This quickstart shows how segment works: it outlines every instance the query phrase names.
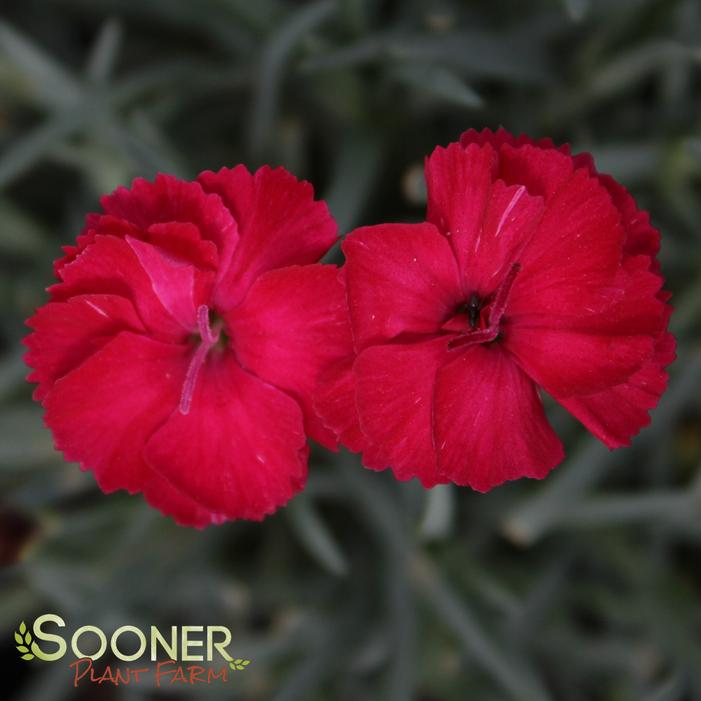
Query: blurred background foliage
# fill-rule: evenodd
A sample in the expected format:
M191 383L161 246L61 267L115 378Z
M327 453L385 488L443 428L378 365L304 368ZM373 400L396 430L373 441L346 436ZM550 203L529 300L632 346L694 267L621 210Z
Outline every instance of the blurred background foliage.
M696 0L378 1L369 0L1 0L0 15L0 634L6 699L52 701L68 698L392 701L687 701L701 699L701 448L701 198L701 4ZM100 494L89 475L60 460L25 381L21 344L23 322L42 301L60 245L71 241L103 191L161 170L190 178L201 170L240 162L280 164L313 181L346 232L358 224L421 219L425 201L421 163L434 146L454 140L464 128L501 125L513 131L549 136L595 154L598 165L630 187L663 233L662 264L674 296L679 353L667 395L631 449L610 453L554 406L549 411L567 445L568 459L544 483L521 481L482 495L450 487L427 490L360 469L355 455L313 453L309 489L264 524L235 523L199 532L179 528L146 507L139 497ZM231 652L254 661L225 687L153 689L148 686L72 688L67 664L21 663L11 637L20 620L58 611L70 625L226 624L235 631Z

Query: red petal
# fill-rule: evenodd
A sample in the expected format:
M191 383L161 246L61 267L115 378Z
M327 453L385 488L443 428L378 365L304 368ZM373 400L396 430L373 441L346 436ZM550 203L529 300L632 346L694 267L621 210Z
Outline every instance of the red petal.
M630 439L650 422L649 411L656 406L667 385L667 374L657 363L648 363L624 383L596 394L572 397L558 400L564 407L584 424L586 428L610 448L615 448L630 445Z
M216 303L223 310L231 309L244 295L247 289L261 273L272 269L296 264L300 265L317 262L335 242L337 229L325 203L313 200L313 188L308 182L298 180L282 168L272 169L266 165L253 175L241 164L233 169L224 168L216 173L209 171L200 174L198 181L205 191L218 194L233 214L238 226L240 240L230 265L222 265L222 278L217 292Z
M530 194L544 197L547 207L550 202L572 178L575 170L573 160L569 154L553 149L543 149L535 146L525 145L514 147L507 144L501 147L499 151L499 161L498 176L508 184L525 185ZM586 170L582 170L583 179L589 178L596 186L597 182ZM610 197L605 197L610 207ZM566 213L561 212L562 216L566 218ZM560 205L561 211L564 206ZM605 196L605 191L601 188Z
M542 478L564 458L563 446L547 421L535 384L523 373L509 355L497 346L473 346L438 371L435 393L434 423L440 476L462 485L484 492L506 481L523 477Z
M207 509L180 490L162 476L151 470L142 487L145 500L151 505L165 515L173 517L179 525L200 528L213 524L220 524L227 520L225 515Z
M521 270L511 290L508 313L510 317L522 314L573 315L600 310L609 306L616 294L620 294L615 278L620 267L624 234L618 214L605 190L582 169L571 176L546 203L546 210L538 230L520 257ZM556 151L542 152L561 157Z
M655 341L662 331L667 317L664 305L658 297L661 281L658 276L647 271L648 260L644 255L627 259L615 278L619 296L603 311L591 313L584 307L577 316L559 316L535 313L508 320L503 327L505 345L517 358L528 374L557 398L598 392L623 382L650 358Z
M474 143L481 146L488 144L497 149L504 144L508 144L513 146L530 145L537 146L540 148L555 148L568 154L570 149L566 146L556 147L551 139L547 137L536 140L525 134L516 136L501 127L494 132L487 128L478 133L475 129L469 129L460 136L459 142L461 146L466 147Z
M598 438L611 449L630 445L631 438L650 422L649 411L656 407L667 386L668 375L663 368L675 359L675 340L671 334L665 333L658 339L653 359L632 375L626 382L599 393L560 399L560 403L577 418Z
M658 275L649 271L649 258L644 255L632 257L626 257L616 274L611 289L616 291L611 294L608 306L592 310L583 305L576 314L567 315L543 314L536 310L529 314L514 315L510 308L509 313L512 325L538 327L577 329L597 334L607 333L611 335L634 334L644 334L658 336L669 317L662 295L661 287L662 281Z
M360 348L370 343L387 340L404 333L431 333L437 331L443 322L453 314L457 306L464 300L455 259L447 241L432 224L391 224L360 228L349 235L343 245L350 312L355 340Z
M67 302L51 302L39 308L34 316L26 324L36 331L23 340L29 350L24 358L26 363L35 370L28 377L29 381L39 383L34 393L34 398L41 401L57 380L78 366L122 330L144 331L143 326L132 305L127 299L118 296L97 294L73 297Z
M342 445L354 452L359 452L367 442L360 428L356 403L355 386L355 381L353 373L354 356L350 356L330 366L320 374L319 381L314 401L314 406L323 423L335 433Z
M364 350L354 364L357 404L362 431L374 448L364 451L364 464L373 469L391 468L398 479L407 480L417 476L425 487L431 487L443 480L438 477L432 426L433 404L437 368L449 357L446 350L447 341L445 337L419 343L375 346Z
M633 198L626 188L609 175L598 173L592 157L588 153L576 154L573 159L576 167L583 167L598 178L599 182L609 193L614 205L620 212L622 223L626 232L625 253L629 255L644 254L653 257L658 254L660 246L660 235L658 230L651 225L648 212L639 210Z
M54 271L57 278L61 280L61 271L64 266L74 261L81 252L89 245L94 242L97 235L111 235L123 238L128 235L139 236L141 232L137 227L124 220L95 213L91 213L86 216L86 225L76 239L76 246L63 246L64 256L54 262Z
M597 392L624 381L642 365L653 353L654 337L639 335L600 335L568 329L535 328L524 326L514 326L504 329L505 346L516 355L520 366L540 385L559 399L577 394Z
M303 487L307 472L306 464L307 450L301 409L292 398L241 369L231 353L211 353L200 372L189 413L184 415L177 409L148 442L145 453L148 463L178 488L208 509L232 519L259 520L284 504Z
M191 331L197 327L196 308L200 303L204 303L206 299L194 300L195 284L195 270L193 266L165 256L162 250L157 247L127 236L126 242L135 254L141 266L150 279L152 288L161 303L174 319L186 330Z
M293 266L267 272L260 276L252 286L242 304L227 317L227 323L238 358L243 366L266 381L289 392L300 404L304 412L307 433L325 447L334 448L338 445L334 434L325 427L312 407L312 399L319 380L319 375L326 367L353 353L344 286L339 280L337 266L316 264L305 266Z
M158 293L164 290L173 291L170 284L161 289L154 289L154 283L144 266L150 268L147 262L141 261L127 241L111 236L97 236L94 242L87 247L77 259L63 267L60 273L63 281L48 289L54 301L64 301L75 295L96 293L120 295L131 300L145 326L162 340L180 340L187 335L183 327L166 308L164 304L170 304L167 294L162 300Z
M320 373L313 400L314 409L324 425L334 433L345 447L354 452L359 452L366 442L360 428L355 396L355 382L352 369L355 361L355 355L351 346L343 359L330 364ZM338 283L347 289L346 274L346 266L339 269L337 277ZM346 304L346 316L348 312Z
M62 267L74 260L88 245L94 242L97 235L108 235L120 238L130 237L156 245L172 257L204 269L216 269L218 262L218 253L216 245L211 241L202 239L199 229L193 223L168 222L153 224L144 230L125 220L109 215L90 214L87 218L88 225L77 239L77 246L64 246L65 256L55 262L54 269L60 280Z
M104 196L101 200L102 207L107 214L127 221L143 231L147 231L152 225L176 222L195 225L203 239L214 242L218 248L221 261L229 261L238 239L236 223L227 209L216 195L206 194L198 182L187 182L169 175L159 174L153 183L141 178L134 179L131 188L119 187L110 195Z
M529 196L524 186L507 186L500 180L492 185L489 198L478 234L470 240L470 247L465 253L463 272L464 278L471 291L483 296L492 294L514 264L520 261L521 255L538 228L544 209L542 198Z
M480 132L471 129L463 133L460 138L460 144L464 147L474 144L483 145L488 144L500 151L500 147L506 144L512 147L528 145L544 150L555 150L570 158L575 168L584 168L597 177L601 185L608 191L615 206L619 211L626 234L625 252L630 255L646 254L653 257L658 254L660 241L659 231L650 224L648 212L639 210L628 190L610 176L597 172L592 156L586 152L570 156L569 145L556 146L550 138L535 139L523 134L516 137L501 127L495 132L485 129ZM530 177L524 182L532 192L548 190L553 193L553 188L535 188ZM532 169L536 172L541 169Z
M497 159L494 149L488 145L482 147L474 144L465 149L453 142L447 148L437 147L426 161L425 173L428 191L428 204L427 219L449 238L461 270L464 271L478 233L481 229L493 182L496 178Z
M45 399L46 422L53 432L57 449L62 451L67 460L80 462L83 469L92 469L101 488L106 492L123 489L133 492L140 490L148 470L142 456L145 443L154 431L169 415L177 405L187 366L189 352L188 347L163 343L129 332L122 332L78 367L57 381Z
M166 222L151 225L146 232L141 233L140 237L146 242L154 244L175 258L191 264L199 268L217 269L219 257L216 245L211 241L201 239L200 230L192 223Z

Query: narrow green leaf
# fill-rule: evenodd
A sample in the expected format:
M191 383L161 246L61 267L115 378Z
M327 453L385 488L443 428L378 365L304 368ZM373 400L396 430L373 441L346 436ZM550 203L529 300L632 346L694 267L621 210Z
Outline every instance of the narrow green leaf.
M36 89L35 97L50 107L65 107L76 102L81 96L81 86L63 67L28 38L6 22L0 20L0 50L8 56L18 68L25 72L35 85Z
M645 181L658 166L662 160L663 152L660 144L650 141L642 141L613 144L603 144L590 149L585 148L576 150L592 150L598 168L602 172L609 173L628 185Z
M330 187L325 197L331 212L338 224L339 232L343 235L349 232L360 220L365 206L376 182L383 160L383 145L381 139L369 129L347 129L336 151ZM330 262L333 254L324 259Z
M578 22L582 20L590 10L590 0L563 0L566 9L570 17L573 21Z
M51 435L43 425L42 412L39 406L10 407L0 410L0 470L16 470L37 465L45 462L54 458L56 454Z
M556 471L536 494L527 498L504 516L502 527L504 534L511 540L524 546L531 545L556 525L569 518L572 511L591 492L613 465L623 462L626 458L625 451L609 451L593 437L587 437L568 461ZM687 358L681 357L676 362L676 372L667 391L655 412L655 422L637 439L640 447L654 443L669 427L672 421L687 404L690 397L696 395L701 381L701 359L696 353Z
M105 125L105 134L110 143L114 145L121 153L127 156L139 172L148 177L152 177L160 171L183 177L186 175L183 166L176 161L176 157L165 142L163 135L156 130L150 130L147 118L143 115L137 114L133 118L134 123L128 126L113 120Z
M542 49L520 38L498 35L482 30L471 30L435 35L410 35L390 40L387 46L388 55L393 58L420 63L440 64L466 73L470 75L531 83L542 83L547 80L549 72Z
M97 83L102 83L110 76L117 58L122 37L122 24L117 20L113 18L107 20L102 26L87 63L86 72L91 81Z
M413 88L416 92L469 108L478 108L483 106L482 98L454 72L444 67L428 64L407 63L396 67L391 73L399 81Z
M419 526L419 534L426 540L434 540L443 539L451 533L455 509L455 490L453 485L436 485L427 492L425 510Z
M45 242L44 233L41 228L28 214L21 210L8 199L0 198L0 251L15 255L29 256L39 254Z
M701 62L701 48L694 46L688 46L678 42L665 39L645 43L641 46L617 56L596 73L589 87L589 91L593 96L600 97L608 96L636 85L648 75L659 71L661 67L677 61L696 63Z
M311 73L336 70L361 66L373 62L386 55L389 37L379 34L362 39L355 43L332 51L307 57L300 64L300 70Z
M324 71L355 67L370 63L379 63L387 60L404 61L420 64L442 65L470 75L531 83L545 83L550 73L542 47L529 41L528 37L500 35L477 29L433 35L391 32L381 32L361 39L357 42L323 54L318 54L303 61L302 69L306 71Z
M307 496L303 494L292 502L288 511L291 523L298 538L307 551L317 562L334 575L341 576L346 574L348 567L343 553L326 525L317 512L312 502Z
M26 349L17 345L17 347L12 351L4 356L0 361L0 400L3 400L17 388L23 381L27 373L27 366L23 361L22 357Z
M317 1L300 6L272 37L264 50L257 90L253 103L250 131L250 142L254 155L260 156L266 144L277 114L277 105L283 77L291 53L303 37L331 17L338 7L333 0L317 0Z
M593 437L587 437L568 459L533 496L528 497L511 512L506 514L502 526L502 531L510 540L524 546L530 545L545 533L570 506L576 500L593 488L613 461L620 459L620 454L610 452Z
M84 105L80 109L63 111L28 133L24 136L15 140L4 152L0 158L0 188L4 187L15 178L23 174L41 158L59 141L74 133L82 127L90 120L96 118L97 114Z
M632 523L649 523L656 527L664 523L675 522L686 519L694 519L699 510L699 506L686 490L681 491L663 491L660 490L639 495L610 495L592 498L570 506L560 520L560 525L589 528Z
M512 655L492 637L493 633L484 629L467 603L457 594L427 556L414 550L401 524L402 520L396 506L391 501L386 491L365 481L355 465L346 464L338 467L352 497L381 535L385 546L392 555L410 558L412 580L427 604L457 635L465 652L514 699L520 701L547 701L550 697L531 668L524 665L520 658Z
M414 691L418 677L417 670L417 658L421 653L418 631L417 610L417 603L409 569L407 559L400 555L388 551L383 563L384 597L387 620L383 627L387 630L388 643L392 651L387 667L386 682L386 697L388 701L401 701L414 698Z

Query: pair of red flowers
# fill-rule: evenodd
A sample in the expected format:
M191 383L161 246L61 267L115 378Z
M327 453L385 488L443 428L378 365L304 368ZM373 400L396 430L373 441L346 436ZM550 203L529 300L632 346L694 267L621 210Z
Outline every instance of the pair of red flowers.
M252 174L242 166L203 173L193 183L162 175L153 183L140 179L102 199L103 214L89 214L84 231L56 264L57 283L49 289L51 300L32 317L26 357L58 449L93 473L103 491L142 492L149 503L183 524L201 527L231 519L262 519L303 489L307 473L308 436L332 450L341 444L361 453L366 467L391 468L399 479L418 477L426 487L449 481L482 491L523 476L542 478L563 459L563 447L546 419L538 389L543 388L610 448L622 446L646 424L667 383L664 367L674 359L674 340L667 330L670 312L657 261L659 234L623 187L596 171L589 155L572 156L567 148L506 133L472 130L427 158L428 221L363 227L347 235L344 267L317 263L336 241L336 226L323 202L314 201L312 187L282 170L265 167Z

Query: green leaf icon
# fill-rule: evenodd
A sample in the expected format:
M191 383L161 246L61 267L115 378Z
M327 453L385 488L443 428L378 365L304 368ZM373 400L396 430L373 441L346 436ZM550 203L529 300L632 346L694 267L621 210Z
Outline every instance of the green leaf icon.
M230 668L233 670L239 670L237 671L245 670L246 668L251 662L250 660L246 660L241 658L238 658L229 663Z
M32 640L32 635L27 629L25 622L23 620L19 626L19 630L14 632L14 637L17 644L16 647L19 652L22 653L21 659L26 660L31 660L35 658L35 656L31 651L30 647Z

